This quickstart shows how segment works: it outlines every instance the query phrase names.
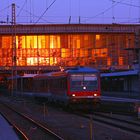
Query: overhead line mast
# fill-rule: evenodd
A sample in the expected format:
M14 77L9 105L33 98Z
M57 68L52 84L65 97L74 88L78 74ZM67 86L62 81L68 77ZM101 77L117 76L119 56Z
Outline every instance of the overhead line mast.
M138 21L140 24L140 0L139 1L139 21Z
M17 62L16 47L16 16L15 11L16 13L15 9L15 5L13 2L12 7L12 23L11 21L12 25L12 77L15 75L17 75ZM12 91L11 92L13 96L14 85L13 87L14 84L12 79ZM17 83L17 79L15 84L16 88L16 92L17 90L17 85L16 87Z
M16 65L16 23L15 10L15 4L12 4L12 43L13 55L13 60L12 58L13 62L12 60L13 64L14 68Z

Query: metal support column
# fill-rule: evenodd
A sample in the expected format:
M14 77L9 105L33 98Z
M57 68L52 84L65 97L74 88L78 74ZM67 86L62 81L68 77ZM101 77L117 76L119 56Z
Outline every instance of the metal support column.
M16 22L15 9L15 5L13 2L12 7L12 91L11 92L13 97L14 83L13 76L16 75L17 75L17 71L16 64L17 66L16 60L17 62L16 53ZM17 79L15 79L15 88L17 92Z

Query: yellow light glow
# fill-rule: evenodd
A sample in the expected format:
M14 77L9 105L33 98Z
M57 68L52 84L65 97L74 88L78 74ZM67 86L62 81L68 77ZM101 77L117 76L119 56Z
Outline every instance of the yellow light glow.
M96 40L100 40L100 35L96 35Z
M125 47L129 45L134 48L134 44L132 42L134 42L134 35L123 35L112 33L114 34L90 34L84 34L86 33L80 34L69 34L65 33L67 34L60 34L36 35L30 34L20 35L16 34L16 46L17 66L31 66L29 65L35 66L39 65L42 66L49 66L51 65L60 66L61 64L66 66L85 65L94 64L96 65L101 64L105 66L110 66L116 62L118 66L128 65L128 63L132 63L124 60L128 57L126 51L123 51ZM1 35L0 40L0 66L11 66L12 64L12 55L14 54L13 48L12 50L13 45L12 36L10 35ZM128 41L125 41L131 38L131 44L130 45ZM94 60L97 63L90 63ZM135 57L131 52L132 56L129 57ZM122 40L121 42L118 40Z
M80 39L78 39L77 42L77 48L80 48Z
M107 59L107 65L110 66L111 64L111 58L109 56Z
M121 57L119 57L119 65L123 65L123 58Z
M94 55L97 57L106 57L108 52L107 48L102 48L104 49L97 49L93 50Z
M54 48L53 36L50 36L50 48Z
M37 65L38 61L38 59L33 57L29 57L31 58L27 58L27 65Z

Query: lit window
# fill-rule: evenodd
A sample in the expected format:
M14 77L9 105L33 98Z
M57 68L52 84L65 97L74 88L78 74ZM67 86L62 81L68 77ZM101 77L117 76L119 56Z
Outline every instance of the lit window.
M96 35L96 40L100 40L100 35Z

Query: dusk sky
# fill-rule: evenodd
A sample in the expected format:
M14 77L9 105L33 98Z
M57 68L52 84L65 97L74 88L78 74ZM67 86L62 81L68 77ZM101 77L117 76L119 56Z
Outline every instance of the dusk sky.
M11 20L11 4L14 3L16 4L16 20L17 24L24 24L28 23L41 24L39 23L48 24L54 24L59 23L57 24L69 23L70 16L71 18L70 22L73 23L79 23L79 16L80 18L80 23L139 23L140 15L140 0L1 0L0 5L0 22L10 22Z

